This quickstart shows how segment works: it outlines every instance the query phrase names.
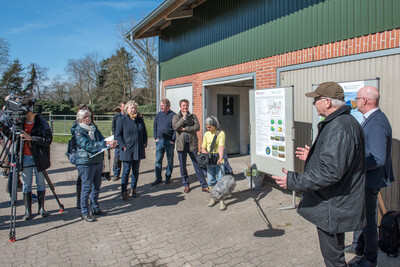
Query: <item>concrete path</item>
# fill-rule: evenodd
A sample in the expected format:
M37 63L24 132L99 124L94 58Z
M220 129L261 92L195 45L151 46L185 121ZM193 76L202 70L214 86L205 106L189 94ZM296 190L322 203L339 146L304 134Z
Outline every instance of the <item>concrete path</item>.
M1 179L0 210L0 266L161 266L324 266L320 252L315 226L305 221L293 210L278 211L279 208L292 205L292 197L290 192L284 192L271 182L265 181L261 190L249 190L247 181L240 172L250 160L250 156L232 157L230 161L236 174L237 184L234 192L227 200L228 209L220 212L218 204L210 209L207 205L210 195L202 192L191 165L188 166L192 191L187 194L183 193L177 156L171 184L153 186L149 185L154 179L154 141L146 149L147 159L141 162L138 189L139 197L125 202L121 199L119 182L103 181L100 197L100 208L108 211L108 215L93 223L88 223L80 219L80 210L75 208L75 184L77 173L76 168L69 164L65 155L66 145L53 144L51 148L52 166L48 171L58 196L65 207L65 212L61 213L54 197L47 188L46 209L52 213L47 219L36 215L32 221L22 221L23 211L22 194L18 192L16 242L9 244L10 209L8 205L9 198L5 191L7 179ZM398 259L390 259L380 252L380 266L400 266ZM37 200L33 204L33 211L37 211ZM351 260L354 256L346 255L347 260ZM347 236L347 244L351 239L351 235Z

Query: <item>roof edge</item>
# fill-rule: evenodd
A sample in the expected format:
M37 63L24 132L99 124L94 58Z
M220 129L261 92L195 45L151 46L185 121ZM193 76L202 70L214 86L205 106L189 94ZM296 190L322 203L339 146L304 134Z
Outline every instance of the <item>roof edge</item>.
M131 35L132 36L134 37L134 36L139 30L153 19L160 14L173 3L177 0L165 0L163 3L154 10L146 17L140 22L125 34L125 38L129 39Z

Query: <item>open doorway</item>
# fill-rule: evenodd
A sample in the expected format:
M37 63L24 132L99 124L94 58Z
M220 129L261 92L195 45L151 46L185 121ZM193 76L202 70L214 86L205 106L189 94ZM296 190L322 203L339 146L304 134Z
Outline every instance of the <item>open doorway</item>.
M249 151L250 137L249 122L250 124L249 111L249 90L254 89L254 77L246 77L248 78L216 82L217 83L204 84L205 97L204 118L208 116L213 115L217 117L221 125L221 129L225 131L226 137L226 144L225 144L227 153L231 155L234 154L246 155Z

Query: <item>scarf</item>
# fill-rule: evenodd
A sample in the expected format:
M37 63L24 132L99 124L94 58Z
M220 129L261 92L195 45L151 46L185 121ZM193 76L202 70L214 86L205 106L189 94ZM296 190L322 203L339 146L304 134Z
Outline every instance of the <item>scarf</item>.
M95 136L94 133L96 129L96 126L93 124L88 125L84 123L79 123L79 126L85 130L88 131L89 136L91 140L95 140Z
M133 120L135 120L136 116L137 118L137 113L136 113L132 115L128 113L129 117Z

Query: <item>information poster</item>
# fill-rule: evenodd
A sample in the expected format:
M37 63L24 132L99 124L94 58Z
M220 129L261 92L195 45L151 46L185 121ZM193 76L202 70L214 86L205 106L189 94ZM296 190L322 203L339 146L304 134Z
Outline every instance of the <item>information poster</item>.
M357 81L355 82L347 82L339 83L342 87L344 91L346 105L348 105L352 107L351 113L357 120L360 124L362 121L363 115L357 109L357 104L355 99L357 95L358 90L366 85L364 81Z
M379 89L379 78L373 79L356 81L342 82L337 83L343 88L345 99L346 104L352 107L351 113L358 122L361 123L364 116L358 111L357 107L357 103L356 99L358 90L365 86L373 86ZM317 124L325 118L319 116L314 106L313 111L313 141L316 137L318 132ZM313 91L320 85L315 83L312 88Z
M363 115L357 109L357 104L355 99L357 95L358 90L366 85L364 81L354 81L352 82L339 82L338 84L343 88L346 105L352 106L351 115L353 115L356 119L360 124L362 121ZM319 116L319 121L325 120L324 119L324 117ZM318 86L319 85L314 85L313 92Z
M275 88L277 89L259 90L255 90L255 104L256 138L256 155L266 157L273 158L282 161L286 161L285 128L285 88Z

